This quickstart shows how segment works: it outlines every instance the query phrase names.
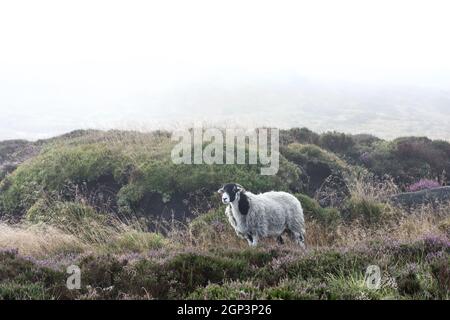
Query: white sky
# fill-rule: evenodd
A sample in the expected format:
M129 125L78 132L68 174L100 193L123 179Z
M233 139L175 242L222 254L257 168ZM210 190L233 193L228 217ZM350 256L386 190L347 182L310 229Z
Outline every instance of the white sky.
M0 0L0 114L13 117L6 122L13 121L26 112L49 116L50 121L63 121L58 113L69 113L73 110L108 110L114 106L132 108L142 102L135 98L143 94L149 97L165 92L176 92L176 88L210 81L218 77L232 81L286 72L314 78L375 83L392 83L446 87L450 86L450 2L429 0L325 1L202 1L110 1L91 0L85 1L46 1ZM0 122L0 127L6 125L4 117Z

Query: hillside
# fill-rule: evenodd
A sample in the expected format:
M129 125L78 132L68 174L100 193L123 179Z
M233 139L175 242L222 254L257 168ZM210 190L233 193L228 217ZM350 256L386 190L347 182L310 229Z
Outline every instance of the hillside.
M18 140L0 142L0 257L0 298L270 298L274 299L405 298L448 299L450 275L449 268L449 203L428 198L417 202L417 196L400 205L391 199L408 191L432 188L445 190L450 171L450 146L448 142L420 137L406 137L388 141L369 135L349 135L333 132L318 134L303 127L280 131L280 169L276 176L261 176L258 165L174 165L169 157L173 144L167 131L148 132L80 130L50 139L33 142ZM246 249L246 244L235 236L225 219L222 206L215 192L224 182L237 182L253 192L281 190L296 194L305 209L308 252L302 252L291 243L282 248L269 241L257 249ZM63 287L64 265L69 262L81 265L89 286L78 292L69 292ZM364 287L364 269L371 264L378 264L390 281L376 292Z
M365 170L379 180L388 175L403 192L411 185L423 179L437 180L442 186L446 184L450 170L450 146L449 142L414 137L385 141L369 135L348 135L330 132L320 135L304 128L281 131L281 168L276 176L260 176L257 165L238 166L176 165L170 161L170 151L173 145L167 132L144 133L117 131L77 131L55 138L32 143L25 141L6 141L0 143L0 209L3 216L22 217L42 199L63 197L66 201L72 200L71 188L89 198L100 196L106 198L93 205L115 213L139 213L157 215L174 213L180 219L191 216L196 209L203 211L208 208L196 208L206 203L201 199L194 199L199 196L209 199L221 184L227 181L238 181L254 192L261 192L276 189L305 194L319 200L324 188L329 192L345 193L349 182L357 172Z

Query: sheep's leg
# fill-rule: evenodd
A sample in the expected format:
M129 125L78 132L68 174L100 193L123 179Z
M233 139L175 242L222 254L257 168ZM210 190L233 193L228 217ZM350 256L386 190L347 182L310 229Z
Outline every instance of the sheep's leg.
M306 249L305 242L303 234L299 232L295 232L291 231L291 234L292 238L301 248Z
M249 245L252 246L253 242L253 238L251 234L247 234L246 239L247 240Z
M249 245L253 247L257 246L258 242L258 237L255 235L247 234L247 240Z
M284 243L284 239L283 241L282 235L279 235L277 238L277 240L278 244L283 245Z
M253 238L251 244L249 244L253 247L256 247L258 243L258 238L256 235L251 238Z
M235 232L238 237L242 239L246 239L245 233L244 235L243 233L236 229L235 228Z

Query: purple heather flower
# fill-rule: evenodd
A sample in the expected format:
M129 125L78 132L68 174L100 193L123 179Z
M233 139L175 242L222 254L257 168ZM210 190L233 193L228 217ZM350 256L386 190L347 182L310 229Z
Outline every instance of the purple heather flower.
M427 179L422 179L417 182L407 187L407 191L412 192L416 192L416 191L432 189L438 188L441 186L438 181Z
M365 152L360 155L359 159L362 163L367 164L370 162L371 158L369 152Z
M18 255L18 249L16 248L8 248L4 249L0 249L0 255L9 255L14 256Z
M434 261L440 260L445 258L446 255L444 251L437 251L439 252L434 252L428 253L426 257L426 261L430 263Z

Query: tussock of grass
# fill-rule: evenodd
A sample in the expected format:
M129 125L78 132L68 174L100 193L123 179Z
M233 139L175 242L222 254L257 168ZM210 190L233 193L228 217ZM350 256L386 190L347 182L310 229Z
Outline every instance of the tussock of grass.
M42 284L26 283L25 284L14 282L4 282L0 284L0 295L1 299L8 300L48 300L52 298L48 293L46 289Z
M39 257L42 256L54 255L62 253L77 252L84 252L88 247L76 236L64 232L54 227L46 225L34 225L30 224L12 225L2 223L0 226L0 248L13 248L18 249L21 254L26 255L30 255Z

